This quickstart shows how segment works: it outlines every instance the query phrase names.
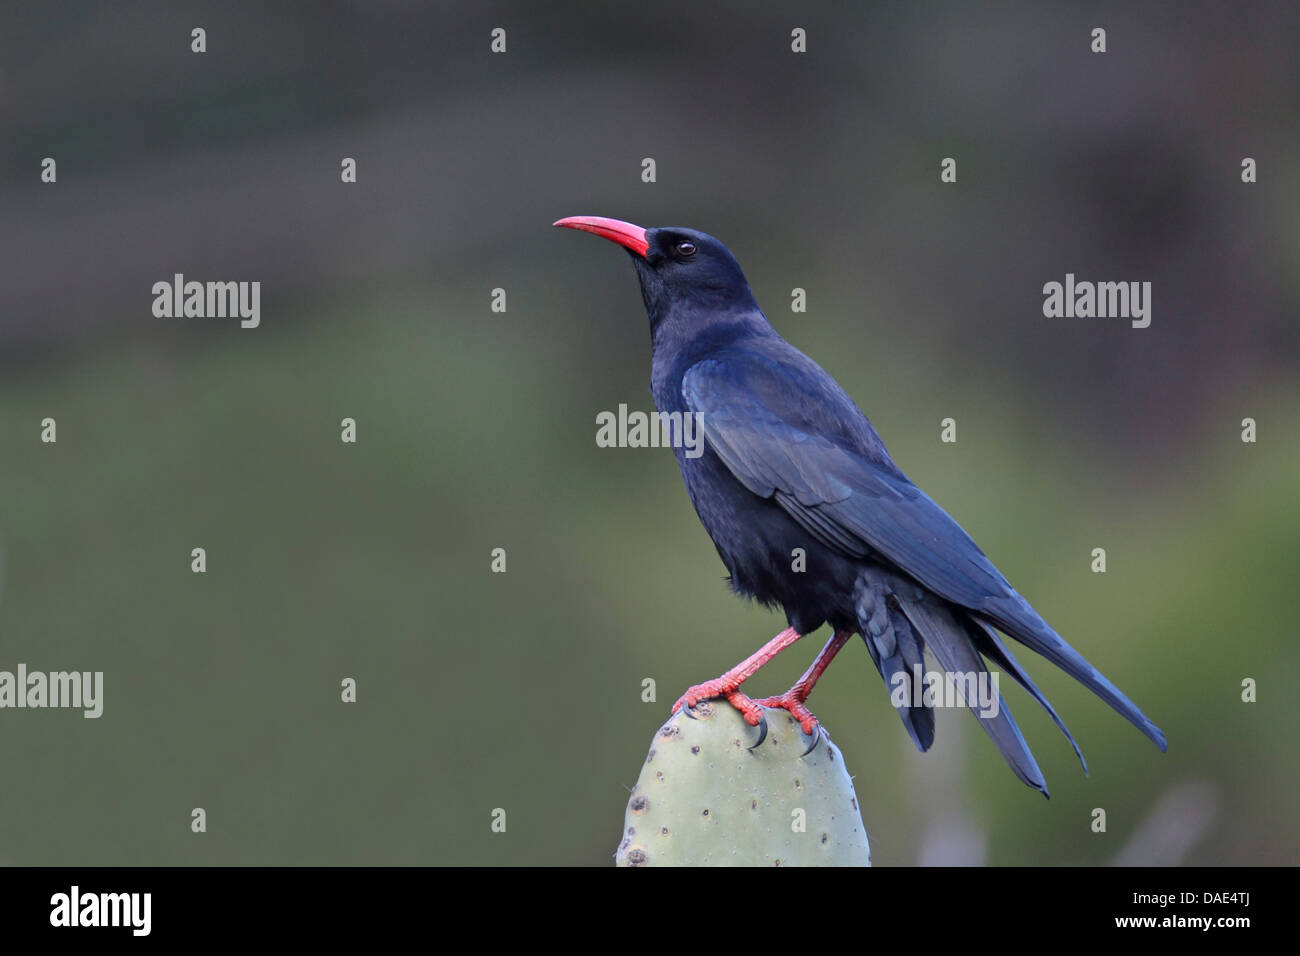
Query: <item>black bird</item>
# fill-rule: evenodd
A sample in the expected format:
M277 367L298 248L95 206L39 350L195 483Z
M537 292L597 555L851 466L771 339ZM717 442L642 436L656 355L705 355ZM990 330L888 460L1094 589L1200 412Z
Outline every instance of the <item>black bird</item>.
M750 658L714 680L689 688L672 709L692 708L703 699L724 697L766 736L762 706L788 709L816 745L819 732L805 701L825 668L854 633L859 633L892 694L908 733L922 752L934 739L933 700L911 692L928 646L944 671L977 679L987 674L986 658L1023 687L1043 707L1087 765L1069 730L999 637L998 630L1047 658L1099 696L1165 751L1165 735L1125 695L1060 637L1010 584L960 526L897 468L867 417L826 371L775 333L758 306L736 259L718 239L688 228L648 228L601 217L569 217L553 224L594 233L626 247L636 268L652 332L652 395L659 412L696 415L705 439L703 453L691 458L679 441L674 449L692 504L729 572L734 591L784 610L789 626ZM802 678L785 694L756 702L740 692L740 685L784 648L829 622L835 633ZM1042 773L1001 696L983 712L967 694L972 711L1020 780L1046 794ZM796 548L806 556L799 571Z

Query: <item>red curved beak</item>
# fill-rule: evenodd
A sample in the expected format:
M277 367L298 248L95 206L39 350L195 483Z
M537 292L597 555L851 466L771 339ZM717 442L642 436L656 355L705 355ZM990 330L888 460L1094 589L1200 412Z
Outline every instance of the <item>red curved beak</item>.
M617 243L645 258L648 248L645 229L637 225L611 218L588 216L576 216L559 219L553 225L555 226L576 229L594 234Z

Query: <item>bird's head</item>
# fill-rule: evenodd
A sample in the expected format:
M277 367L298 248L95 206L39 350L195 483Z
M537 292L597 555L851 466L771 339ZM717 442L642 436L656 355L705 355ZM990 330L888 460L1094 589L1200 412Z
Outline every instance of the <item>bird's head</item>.
M619 220L601 217L578 216L558 220L554 225L589 232L623 246L630 254L637 271L652 328L673 311L682 309L702 315L758 309L743 273L733 254L717 239L700 231L679 227L645 228Z

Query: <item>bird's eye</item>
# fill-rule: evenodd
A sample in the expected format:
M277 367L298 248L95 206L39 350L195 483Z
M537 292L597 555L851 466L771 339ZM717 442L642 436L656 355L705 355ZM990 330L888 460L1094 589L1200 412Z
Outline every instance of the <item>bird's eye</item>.
M688 240L681 240L675 245L675 250L678 255L683 258L693 256L696 251L696 245L692 242Z

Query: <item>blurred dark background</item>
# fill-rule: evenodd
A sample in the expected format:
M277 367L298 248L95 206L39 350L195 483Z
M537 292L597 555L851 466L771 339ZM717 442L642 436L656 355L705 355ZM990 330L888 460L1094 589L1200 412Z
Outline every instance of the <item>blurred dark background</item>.
M0 17L0 177L0 668L104 670L104 717L69 711L0 711L0 862L19 864L609 864L649 737L681 690L736 663L785 623L732 597L667 451L597 449L594 416L622 404L649 410L647 324L627 257L591 238L550 229L554 218L583 213L705 229L731 246L776 328L838 378L872 418L902 468L953 514L1054 626L1164 727L1166 755L1044 660L1020 656L1081 741L1093 772L1085 778L1050 721L1020 692L1008 696L1053 788L1048 802L1018 783L965 712L941 712L936 750L914 752L859 641L832 667L812 703L850 763L878 863L1288 863L1300 856L1294 704L1297 544L1300 69L1296 4L657 4L356 3L7 3ZM178 271L192 279L261 281L263 322L153 318L151 285ZM1066 276L1153 283L1152 325L1042 316L1042 285ZM808 664L824 633L763 671L755 691L777 694ZM208 573L190 573L191 548L207 548ZM206 808L208 833L190 833L190 808ZM342 678L358 680L358 703L339 703ZM957 444L939 442L940 419L957 419ZM58 420L58 444L40 443L42 418ZM357 444L339 442L341 418L357 419ZM940 184L939 163L956 157L958 183ZM1105 27L1109 52L1090 53L1090 30ZM807 29L808 53L790 52L792 28ZM357 159L358 182L340 183L342 158ZM1240 441L1242 418L1258 420L1258 443ZM1240 702L1245 677L1259 680L1259 702ZM489 573L495 547L507 549L508 573ZM1108 832L1090 832L1093 807L1108 810ZM1107 549L1108 573L1090 573L1094 547ZM807 289L808 312L790 312L793 287ZM45 156L57 159L57 184L39 181ZM192 28L207 30L207 53L190 52ZM640 182L642 158L657 160L657 183ZM1240 181L1245 156L1258 161L1258 183ZM506 29L507 53L489 52L494 27ZM490 832L493 809L507 810L507 833ZM499 286L509 311L489 311Z

